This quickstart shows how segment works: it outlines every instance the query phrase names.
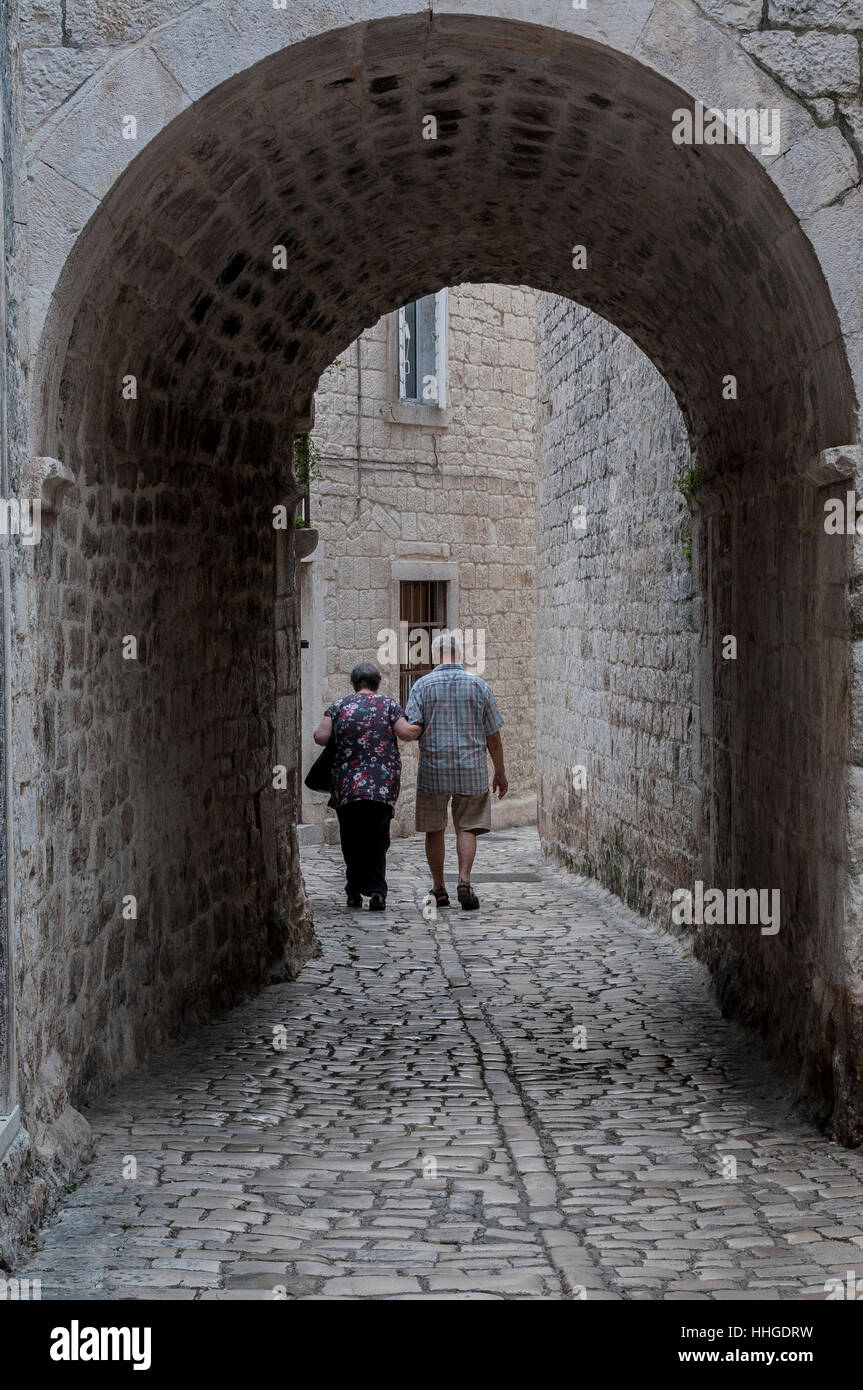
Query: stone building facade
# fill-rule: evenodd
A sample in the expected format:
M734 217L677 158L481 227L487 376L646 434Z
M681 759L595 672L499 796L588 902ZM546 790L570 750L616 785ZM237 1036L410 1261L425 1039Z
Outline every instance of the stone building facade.
M384 633L398 634L411 615L407 591L439 584L441 625L465 632L467 664L491 684L505 723L505 755L511 790L505 803L495 804L495 823L517 824L535 820L534 746L536 502L535 439L536 308L533 290L506 286L461 285L446 293L445 406L412 405L399 397L398 312L385 316L344 352L324 374L317 391L313 439L320 456L311 490L311 520L320 537L316 550L300 564L303 650L303 765L306 770L318 752L310 736L325 706L350 690L349 673L358 660L374 660L383 670L382 691L398 699L404 691L404 650L390 663ZM412 833L417 749L402 744L403 787L394 818L395 834ZM303 792L303 822L315 822L323 818L325 797ZM408 626L401 641L422 630Z
M10 498L45 502L41 544L3 543L4 781L8 815L1 1015L6 1019L0 1125L6 1229L14 1235L73 1168L87 1140L78 1106L196 1015L300 963L315 947L295 851L300 677L298 586L293 531L273 528L274 508L297 509L292 437L310 429L312 397L323 369L387 312L449 284L524 284L578 301L630 336L669 384L684 418L698 482L692 521L696 823L700 872L712 884L780 886L789 916L778 939L705 932L701 943L726 1006L794 1058L802 1086L844 1140L863 1137L863 662L857 611L863 562L857 534L825 535L823 502L863 485L859 406L863 375L860 0L629 0L577 9L554 0L297 0L283 9L237 1L9 0L3 9L4 483ZM765 108L781 117L781 147L674 144L673 113L699 102L721 111ZM686 738L672 725L641 746L664 761L644 770L645 809L675 856L684 852L667 799L668 751ZM611 877L639 889L645 843L626 822ZM663 666L638 678L676 718L687 685ZM602 865L602 838L560 828L554 837ZM612 574L598 569L610 629L628 636L632 614L614 613ZM725 635L737 636L738 660L723 657ZM671 510L659 526L678 544ZM657 577L643 556L630 571ZM551 479L565 510L566 479ZM648 642L642 659L666 659Z
M674 932L673 894L693 887L775 891L782 921L774 936L753 925L703 924L691 932L693 952L709 963L722 1002L769 1038L804 1106L821 1122L829 1120L854 1082L837 1061L836 1036L854 1037L846 994L849 960L837 929L837 898L848 886L842 869L844 727L836 719L846 675L847 585L841 554L823 525L825 499L841 490L817 473L802 491L769 474L725 516L728 483L702 476L678 404L655 368L629 339L591 313L554 296L538 296L539 510L537 691L539 827L545 847L569 867L600 880L628 903ZM742 687L750 719L743 723L738 699ZM783 553L787 536L795 536L796 554ZM775 1029L777 1006L786 1024Z

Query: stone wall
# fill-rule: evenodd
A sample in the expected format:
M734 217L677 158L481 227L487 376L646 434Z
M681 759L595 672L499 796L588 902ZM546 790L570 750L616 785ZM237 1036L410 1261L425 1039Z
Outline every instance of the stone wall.
M844 1138L857 1138L859 1026L854 1007L855 938L843 931L846 760L848 756L849 572L843 537L824 535L824 501L832 490L759 465L702 478L674 398L650 362L611 326L570 303L541 294L539 304L540 491L538 577L538 774L540 831L546 846L579 872L595 875L627 902L672 929L670 894L701 879L706 887L778 890L781 924L775 936L748 925L691 928L693 950L710 964L724 1008L766 1035L788 1068L804 1106ZM586 770L584 791L572 779L575 766ZM680 490L681 482L693 495L692 514Z
M0 379L0 494L7 495L10 459L9 421L15 404L22 404L16 382L21 366L19 347L14 332L16 289L14 278L16 269L15 172L17 161L18 116L17 105L18 87L13 78L14 63L12 43L17 34L17 12L11 5L0 12L0 241L3 253L0 268L0 342L3 346ZM9 985L10 968L6 841L6 657L4 641L0 646L0 725L4 731L0 744L0 1117L12 1107L11 1044ZM8 569L4 563L0 575L3 613L8 612Z
M286 493L260 468L261 421L249 417L188 439L165 418L170 452L146 446L148 409L129 401L119 433L67 441L63 455L80 481L65 495L56 521L44 523L40 544L22 555L16 606L16 717L30 735L17 741L19 778L27 770L15 831L20 927L15 965L19 1097L31 1143L9 1183L7 1240L18 1236L74 1168L89 1139L77 1108L166 1042L268 980L294 976L313 950L314 935L299 872L295 833L297 742L296 582L291 531L274 531L271 506ZM38 649L25 641L28 630L44 634ZM134 659L123 659L130 637L138 644ZM286 771L276 790L274 768Z
M65 457L80 478L34 552L33 624L46 638L27 663L18 701L30 703L38 764L47 774L36 787L36 815L18 826L18 860L22 878L22 937L17 984L23 1098L37 1133L56 1119L59 1107L99 1091L180 1030L267 980L270 971L294 973L311 950L311 933L292 861L295 748L290 706L276 706L296 691L296 662L275 673L276 547L286 539L271 526L275 487L262 486L257 453L261 422L250 418L185 443L166 418L170 450L148 449L141 432L147 408L130 401L115 436L68 446ZM283 620L295 630L291 552L284 559ZM274 790L273 768L287 757L286 788ZM138 645L133 659L125 659L130 637Z
M602 319L558 297L541 294L538 298L539 519L537 669L539 828L546 847L579 872L597 877L634 908L667 922L670 891L690 881L695 858L694 681L696 634L688 544L690 512L678 486L690 461L683 419L665 382L634 344Z
M314 442L321 452L320 477L312 485L312 521L321 533L320 550L307 565L311 608L319 606L324 625L303 630L303 636L326 652L318 666L312 648L305 652L304 721L306 767L317 752L309 737L326 704L350 690L349 672L359 659L378 660L379 632L396 625L400 566L448 566L451 601L458 604L450 625L482 634L485 645L484 679L489 680L506 724L503 734L510 792L496 811L526 822L534 817L534 700L536 489L535 462L535 294L524 288L464 284L449 291L448 392L444 418L435 425L394 421L398 364L392 360L390 315L383 317L324 374L317 391ZM402 744L403 787L394 822L395 833L412 833L417 749ZM398 698L398 669L385 666L382 690ZM304 818L312 815L315 796L306 792ZM362 352L359 412L357 352Z
M8 1240L14 1240L87 1150L87 1127L76 1109L163 1044L242 995L299 970L315 946L296 855L297 619L293 529L274 529L273 507L296 502L288 464L292 424L283 402L250 402L211 380L197 399L165 381L166 361L183 376L191 339L169 349L142 326L128 341L118 376L94 344L107 323L91 308L67 351L50 442L74 484L63 496L56 519L44 516L40 544L16 552L12 637L16 798L15 849L18 930L14 965L19 1095L30 1147L14 1146L6 1188ZM18 458L17 489L26 495L31 475L26 456ZM123 398L126 373L135 375L135 395Z
M704 928L696 935L696 947L712 968L724 1006L767 1037L792 1074L804 1104L846 1142L863 1140L863 1083L859 1063L863 1033L859 1001L859 922L845 904L857 852L849 849L849 823L861 745L852 743L852 717L859 726L852 695L852 599L861 579L854 579L846 536L826 534L824 502L831 493L844 498L850 482L793 482L783 471L754 467L705 480L697 490L693 554L696 586L703 599L697 671L703 799L698 830L704 881L722 887L760 887L781 893L781 927L777 935L761 935L758 929ZM722 659L725 636L736 637L736 659Z

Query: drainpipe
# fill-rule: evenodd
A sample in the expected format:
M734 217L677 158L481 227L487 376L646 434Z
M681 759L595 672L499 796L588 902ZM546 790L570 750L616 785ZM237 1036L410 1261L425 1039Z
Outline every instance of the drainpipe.
M361 356L362 332L356 341L357 355L357 400L356 433L357 482L356 505L356 515L359 516L361 507L362 485L362 371Z

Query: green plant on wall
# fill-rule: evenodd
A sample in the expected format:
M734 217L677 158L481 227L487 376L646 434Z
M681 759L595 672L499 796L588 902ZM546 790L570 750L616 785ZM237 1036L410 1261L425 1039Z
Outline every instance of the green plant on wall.
M687 503L691 507L698 489L703 481L703 471L699 463L688 467L678 480L678 489L686 499Z
M294 442L294 474L297 484L305 491L306 499L302 511L296 514L295 525L301 528L310 526L308 511L308 497L311 483L322 476L321 463L321 452L314 443L311 434L307 432L297 437Z
M308 488L312 481L317 480L321 475L320 461L322 457L321 452L314 443L311 433L306 433L296 438L294 444L294 472L297 483L302 487Z
M688 467L678 479L677 486L679 491L685 499L690 509L693 505L697 492L703 481L703 471L700 464L697 463ZM692 530L690 517L685 529L682 542L682 552L687 564L691 565L692 557Z

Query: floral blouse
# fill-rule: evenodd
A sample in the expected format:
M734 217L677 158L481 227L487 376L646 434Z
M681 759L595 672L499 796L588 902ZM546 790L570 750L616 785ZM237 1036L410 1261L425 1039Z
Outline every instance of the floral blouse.
M365 689L333 702L324 713L332 718L336 749L333 775L331 804L338 807L357 800L379 801L394 806L400 791L401 760L394 726L404 712L400 704L392 698Z

